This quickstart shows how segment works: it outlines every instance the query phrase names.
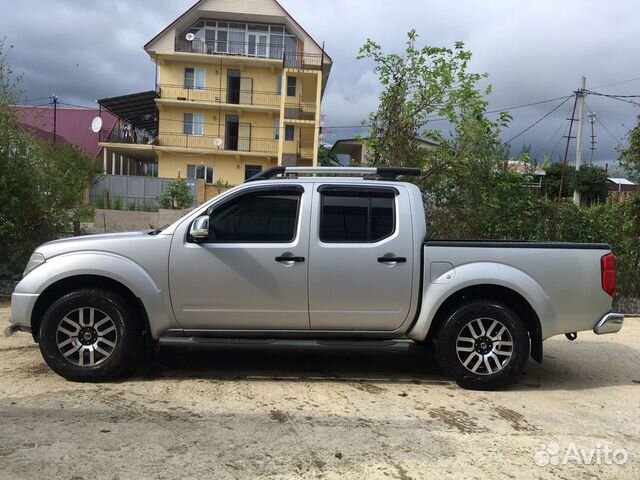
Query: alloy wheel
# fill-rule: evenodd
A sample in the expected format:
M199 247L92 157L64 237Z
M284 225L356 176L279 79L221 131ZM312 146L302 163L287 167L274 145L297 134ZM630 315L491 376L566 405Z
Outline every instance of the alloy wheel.
M468 322L460 331L456 339L456 353L461 364L470 372L479 375L489 375L494 374L503 369L508 363L513 353L513 340L511 334L506 326L498 320L491 318L477 318Z
M60 352L69 362L82 367L92 367L101 363L108 359L115 350L118 340L118 334L115 322L109 315L98 309L91 307L82 307L74 310L65 315L58 324L56 335L56 343Z

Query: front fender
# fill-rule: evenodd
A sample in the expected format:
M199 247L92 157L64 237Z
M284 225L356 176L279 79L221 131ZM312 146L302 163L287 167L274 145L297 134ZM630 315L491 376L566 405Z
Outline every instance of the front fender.
M545 326L549 327L557 322L555 314L548 296L539 284L530 276L521 270L504 264L488 262L475 262L458 266L443 273L437 279L438 283L432 283L429 272L430 268L425 268L422 296L422 308L419 316L408 336L414 340L421 341L426 338L437 311L447 299L459 291L468 287L483 285L496 285L510 289L521 295L531 306L541 321L542 337L545 338ZM452 277L450 281L442 283L442 278Z
M51 258L28 274L16 287L15 293L22 294L40 295L50 286L62 280L76 276L87 275L106 277L120 283L129 289L134 295L140 299L146 310L148 317L153 338L157 338L161 332L171 328L177 328L177 324L171 308L168 288L163 289L161 285L161 279L154 280L145 269L138 264L123 256L111 253L98 251L84 251L59 255Z

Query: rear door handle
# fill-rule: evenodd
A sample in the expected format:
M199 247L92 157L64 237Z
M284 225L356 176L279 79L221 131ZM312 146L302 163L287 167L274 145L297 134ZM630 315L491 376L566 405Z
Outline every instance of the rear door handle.
M300 263L305 261L305 257L297 256L277 256L279 257L275 257L275 261L278 262L282 263L289 262L293 262Z
M407 260L406 257L380 257L376 260L380 263L406 263Z

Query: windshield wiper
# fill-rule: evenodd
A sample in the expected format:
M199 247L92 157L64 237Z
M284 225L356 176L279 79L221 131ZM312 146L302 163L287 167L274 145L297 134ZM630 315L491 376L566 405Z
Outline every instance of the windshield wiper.
M157 235L169 226L170 225L165 225L149 232L148 234L151 235Z

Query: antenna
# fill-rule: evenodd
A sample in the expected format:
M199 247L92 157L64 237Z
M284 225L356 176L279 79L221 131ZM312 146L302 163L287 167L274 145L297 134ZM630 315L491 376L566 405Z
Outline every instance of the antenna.
M187 33L185 37L187 41L191 42L192 41L195 39L195 35L193 33L189 32L190 33Z
M95 133L99 133L102 128L103 124L102 119L99 117L95 117L92 121L91 126L91 130Z
M214 144L217 148L219 150L223 143L221 138L215 138L214 140Z

